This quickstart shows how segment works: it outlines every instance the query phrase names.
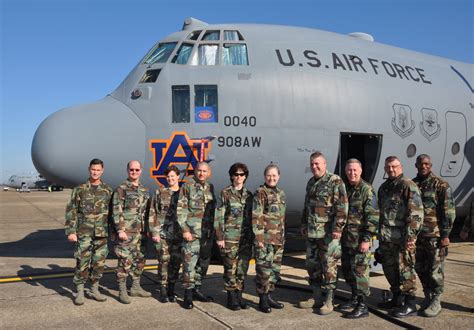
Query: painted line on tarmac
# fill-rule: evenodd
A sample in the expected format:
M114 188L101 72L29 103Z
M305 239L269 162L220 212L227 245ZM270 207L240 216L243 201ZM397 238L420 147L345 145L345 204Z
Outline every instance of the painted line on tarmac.
M6 277L0 278L0 284L20 282L24 282L41 280L52 279L72 277L74 276L74 272L56 272L58 273L41 274L35 275L13 276ZM149 265L144 267L144 270L154 270L158 269L158 264L154 265ZM104 270L104 274L112 273L116 271L116 268L109 268ZM255 260L251 259L249 264L255 264Z

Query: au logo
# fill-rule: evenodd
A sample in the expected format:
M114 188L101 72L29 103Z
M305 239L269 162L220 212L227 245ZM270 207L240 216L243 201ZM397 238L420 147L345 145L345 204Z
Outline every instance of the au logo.
M166 184L166 180L164 172L169 165L174 165L181 169L185 168L185 176L193 175L193 171L197 163L201 160L206 159L207 152L211 149L211 144L209 140L193 139L189 138L185 132L174 132L169 139L157 140L150 140L149 145L154 157L153 167L150 169L151 175L159 184L165 186Z

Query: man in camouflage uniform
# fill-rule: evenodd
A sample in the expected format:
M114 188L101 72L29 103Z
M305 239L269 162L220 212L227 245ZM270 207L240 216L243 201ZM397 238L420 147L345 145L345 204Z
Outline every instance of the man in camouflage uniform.
M424 220L416 244L416 261L415 268L424 290L425 298L420 310L422 315L428 317L433 317L438 315L441 311L441 306L440 297L443 292L444 286L444 263L450 241L449 236L455 217L455 206L451 189L448 183L439 178L431 171L432 165L431 159L427 154L422 154L417 157L415 165L418 171L417 175L413 180L418 186L421 191L424 210Z
M368 308L366 304L366 299L370 293L369 284L370 258L370 254L369 250L373 236L377 233L379 221L379 213L377 199L375 192L372 186L361 178L362 170L362 165L358 159L350 159L346 162L345 171L347 178L346 188L348 196L349 206L346 226L344 228L341 241L342 247L342 270L347 284L351 287L352 295L351 299L348 303L338 306L342 310L347 310L352 309L352 311L344 315L347 318L358 318L368 316Z
M389 283L393 296L392 300L379 304L380 307L392 309L391 314L396 317L402 317L411 315L416 312L415 296L416 290L415 257L416 240L423 220L423 208L420 191L415 183L403 175L403 169L399 159L395 156L386 157L384 169L389 178L380 186L378 193L380 214L379 240L380 244L378 252L383 256L382 264L384 273ZM404 301L404 305L400 307L399 296Z
M194 171L194 177L187 182L181 187L178 204L177 211L178 222L181 229L183 240L183 285L185 292L183 307L187 309L193 308L193 298L205 302L212 301L212 297L206 296L201 292L200 288L209 266L212 249L215 206L215 198L213 185L207 182L210 172L210 166L205 162L199 162Z
M217 244L221 249L224 267L224 287L227 292L227 307L232 310L247 309L248 305L242 300L242 294L250 260L252 256L252 250L254 238L252 230L252 195L244 185L249 173L246 165L241 163L235 163L230 167L229 172L230 179L232 184L227 187L220 192L219 205L216 212L215 230Z
M169 186L156 190L153 206L156 214L154 220L150 225L150 230L155 247L157 251L159 264L158 272L158 276L160 284L160 297L162 302L176 302L176 296L174 292L174 288L179 275L179 271L182 261L182 237L180 228L177 222L177 207L179 195L179 170L176 166L172 165L164 171L168 185Z
M150 293L142 289L140 285L140 278L146 262L144 251L145 246L142 243L142 235L146 236L146 232L145 215L150 203L150 196L147 189L140 182L140 178L142 167L140 161L132 160L127 164L128 178L115 189L113 196L113 208L112 212L114 224L118 237L115 243L115 253L118 257L117 278L119 286L119 301L127 305L131 302L127 292L127 278L130 273L132 280L132 286L130 292L130 296L141 297L151 297ZM149 216L154 217L153 212Z
M275 284L280 280L280 272L285 240L285 220L286 204L284 191L277 186L280 176L280 171L277 165L271 164L264 169L265 184L260 186L254 194L252 217L252 228L255 236L256 254L256 288L260 298L259 305L259 309L265 313L270 313L272 308L281 309L285 306L279 302L274 300L271 295L275 288Z
M341 256L341 249L340 240L346 221L348 209L348 203L345 185L340 177L327 171L325 156L320 152L315 152L310 157L310 165L313 176L307 183L304 207L302 217L301 233L307 239L306 266L309 276L309 282L313 290L314 298L298 303L299 308L317 308L317 312L322 316L333 312L333 300L337 282L337 263ZM324 292L324 301L322 294Z
M66 208L65 222L65 230L68 240L75 243L75 250L76 266L75 275L73 281L77 289L77 294L74 301L75 305L82 305L84 302L84 285L88 278L91 278L92 285L90 295L97 301L105 301L106 299L99 291L99 281L103 274L105 261L108 253L107 241L108 231L108 222L109 206L112 194L112 188L100 180L103 173L103 162L99 159L94 159L90 161L89 169L89 178L87 182L78 186L73 189L70 200Z

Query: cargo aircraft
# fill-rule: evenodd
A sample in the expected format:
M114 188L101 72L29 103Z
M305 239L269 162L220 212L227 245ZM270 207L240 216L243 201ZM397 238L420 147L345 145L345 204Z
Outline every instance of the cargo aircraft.
M105 161L104 181L117 186L126 176L126 163L133 158L142 161L144 168L143 182L152 190L165 183L164 169L175 164L183 170L183 180L189 178L198 160L207 160L212 166L212 181L218 190L229 184L228 167L237 160L246 163L251 171L247 184L253 189L263 182L263 168L271 162L278 164L282 171L280 183L286 193L289 218L297 225L302 210L306 183L311 176L308 156L317 149L326 155L329 171L344 175L344 162L353 156L363 162L363 177L377 188L384 180L384 158L395 154L401 159L406 176L415 177L415 158L420 152L432 156L434 172L450 183L454 193L459 215L467 215L473 199L474 167L474 98L474 72L472 64L436 57L375 42L373 37L365 33L340 34L299 27L247 24L209 24L193 18L187 18L181 30L161 40L144 56L116 90L97 102L67 108L52 114L41 123L32 141L32 157L35 167L47 180L69 187L87 180L87 166L90 159L97 157Z

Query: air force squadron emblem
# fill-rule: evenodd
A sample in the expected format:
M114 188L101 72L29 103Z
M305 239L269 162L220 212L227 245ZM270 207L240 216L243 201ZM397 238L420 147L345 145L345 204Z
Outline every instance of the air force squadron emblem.
M438 137L441 131L441 127L438 123L438 119L436 110L425 108L421 109L422 116L422 120L420 123L420 130L423 136L430 141Z
M397 104L393 105L394 116L392 119L392 127L395 133L397 133L400 137L404 138L410 135L413 131L415 127L415 123L412 119L412 112L411 108L407 105Z
M153 166L150 170L151 176L156 180L159 185L166 186L166 177L164 172L170 165L174 165L185 171L185 176L189 176L193 175L195 167L199 161L207 159L207 153L211 147L210 139L195 139L189 138L185 132L174 132L169 139L157 140L150 140L149 143L150 150L153 154L154 158Z

